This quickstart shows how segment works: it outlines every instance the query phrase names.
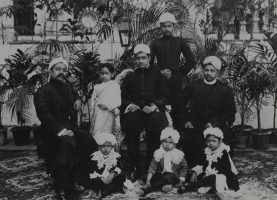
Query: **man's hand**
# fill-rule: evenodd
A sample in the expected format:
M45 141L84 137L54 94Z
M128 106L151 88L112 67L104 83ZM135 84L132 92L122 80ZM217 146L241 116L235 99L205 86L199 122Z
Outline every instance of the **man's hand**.
M107 106L103 104L98 104L98 106L99 106L101 110L107 110Z
M206 128L213 127L211 123L209 121L205 126Z
M183 185L183 181L181 179L178 184L175 185L178 187L184 186Z
M194 128L192 123L190 121L186 123L185 123L184 127L185 125L185 128L190 128L190 129Z
M79 99L75 101L74 105L74 109L78 111L82 110L81 109L81 100Z
M156 108L155 106L145 106L142 110L143 112L148 114L154 112Z
M168 69L164 69L166 70L161 70L161 73L167 78L165 79L170 79L171 77L171 71Z
M112 181L115 175L116 174L113 173L109 174L107 178Z
M108 184L112 181L110 179L102 177L101 180L106 184Z
M74 132L70 130L66 130L64 134L65 135L72 137L74 136Z
M146 188L151 187L151 185L150 180L146 180L145 187Z
M130 110L132 112L134 112L138 110L140 110L139 106L138 106L134 104L130 104L129 108L127 109Z
M190 177L190 182L193 182L191 183L196 182L197 182L197 176L196 172L193 172L191 178Z

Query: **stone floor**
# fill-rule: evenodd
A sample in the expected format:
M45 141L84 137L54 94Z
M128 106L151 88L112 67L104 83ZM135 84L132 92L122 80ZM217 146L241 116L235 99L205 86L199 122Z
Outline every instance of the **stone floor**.
M241 151L236 150L233 161L239 172L238 176L240 184L240 190L236 192L230 191L223 194L211 194L201 195L195 192L187 193L182 195L178 195L175 188L166 195L161 192L155 192L148 195L145 199L181 199L218 200L216 199L231 200L235 199L242 200L273 200L277 199L277 149L276 145L271 145L268 151L257 151L249 147L245 150ZM45 165L44 161L38 159L36 152L34 151L35 147L34 141L32 140L30 145L19 148L13 144L11 135L8 138L8 143L4 146L0 147L0 200L23 200L27 199L34 200L47 200L54 199L54 191L51 189L52 179L45 174ZM126 194L116 194L105 199L138 199L138 197L133 190ZM80 199L93 199L94 195L94 191L85 191L80 197ZM142 187L142 182L140 181L135 183L137 187ZM127 157L127 153L123 149L122 158ZM145 152L141 151L141 157L145 156Z

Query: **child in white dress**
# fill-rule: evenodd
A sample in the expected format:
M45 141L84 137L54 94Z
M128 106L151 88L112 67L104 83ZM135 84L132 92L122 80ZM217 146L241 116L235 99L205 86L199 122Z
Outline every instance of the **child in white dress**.
M104 64L100 64L99 69L100 67L100 78L103 83L95 85L91 100L91 112L92 120L91 125L90 132L94 137L98 133L102 133L104 132L113 134L114 123L115 119L115 114L113 113L114 109L121 105L121 92L119 84L111 78L114 76L114 67L108 63Z

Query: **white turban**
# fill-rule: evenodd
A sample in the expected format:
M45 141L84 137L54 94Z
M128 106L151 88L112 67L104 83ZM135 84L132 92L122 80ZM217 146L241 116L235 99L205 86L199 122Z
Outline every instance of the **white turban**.
M160 141L161 141L167 138L171 137L175 144L178 143L180 136L178 132L179 131L177 131L172 128L168 127L166 128L161 132Z
M219 128L215 127L216 128L210 127L206 129L203 134L204 134L204 138L206 139L207 135L212 135L221 139L222 140L224 138L223 133Z
M159 19L159 23L161 23L170 22L175 24L176 22L175 16L172 14L167 12L163 14L162 14Z
M64 59L61 57L57 58L55 58L51 61L49 65L48 70L52 70L51 69L54 65L59 63L63 63L67 68L68 70L68 62Z
M220 70L221 68L221 63L222 65L221 61L218 57L214 56L210 56L206 58L205 58L203 62L203 65L212 64L215 69Z
M149 46L148 46L144 44L139 44L135 46L134 50L134 54L143 53L150 54L150 50Z
M109 142L113 145L117 144L116 143L116 139L114 135L110 133L97 133L94 137L95 140L98 145L102 145L107 142Z

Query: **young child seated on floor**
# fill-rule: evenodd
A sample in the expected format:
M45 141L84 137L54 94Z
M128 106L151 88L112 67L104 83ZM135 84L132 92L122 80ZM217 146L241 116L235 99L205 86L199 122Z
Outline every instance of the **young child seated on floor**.
M89 188L93 190L98 193L96 199L100 199L105 197L115 192L123 191L122 189L126 181L126 176L123 174L121 174L121 169L119 161L120 156L121 155L114 151L114 145L116 144L116 140L113 134L107 133L99 133L95 135L95 139L99 147L99 151L94 152L92 155L90 165L90 175Z
M181 194L188 191L192 191L198 188L198 193L207 193L210 189L215 188L219 192L223 192L229 188L235 189L235 191L239 190L239 184L236 175L237 171L229 155L230 147L226 145L222 142L223 136L223 132L219 128L215 128L209 127L204 132L204 137L206 140L206 144L207 146L204 151L203 157L199 159L199 165L198 165L190 170L191 176L190 183L180 187L177 192Z
M162 132L160 137L161 145L159 149L154 152L154 156L149 167L145 188L139 191L140 196L144 196L149 193L157 189L162 189L163 192L169 192L173 187L173 185L181 185L185 180L188 170L186 161L184 158L184 153L181 151L175 148L176 144L177 144L180 137L179 133L175 130L171 128L165 128Z

